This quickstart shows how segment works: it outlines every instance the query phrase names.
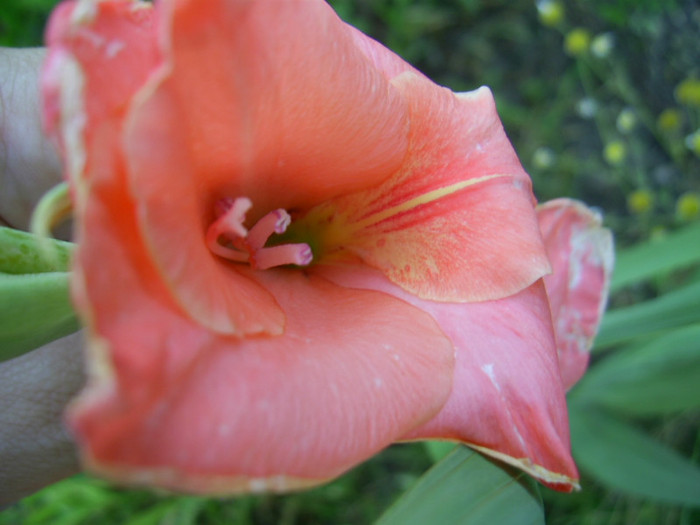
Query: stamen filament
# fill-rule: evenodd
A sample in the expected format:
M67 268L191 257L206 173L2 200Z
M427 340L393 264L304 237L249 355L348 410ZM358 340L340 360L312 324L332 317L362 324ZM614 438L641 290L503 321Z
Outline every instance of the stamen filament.
M249 231L244 227L245 214L252 206L252 202L246 196L234 199L228 198L219 200L215 205L215 214L217 218L208 229L205 237L206 243L212 253L235 262L248 262L254 269L263 270L277 266L292 264L302 266L310 264L313 259L311 248L306 244L285 244L269 247L264 247L270 235L284 233L291 222L291 216L283 209L278 209L265 215Z
M250 256L248 252L243 251L232 248L227 247L217 242L212 244L208 244L210 251L215 254L226 259L231 260L235 262L247 262L250 260Z
M250 247L255 250L262 248L273 233L279 234L284 233L291 222L291 218L287 212L283 209L278 209L267 214L254 225L250 230L247 236L247 242Z
M300 266L306 266L314 259L310 247L306 244L286 244L271 247L263 248L252 254L250 262L252 267L256 269L264 270L272 267L293 264Z

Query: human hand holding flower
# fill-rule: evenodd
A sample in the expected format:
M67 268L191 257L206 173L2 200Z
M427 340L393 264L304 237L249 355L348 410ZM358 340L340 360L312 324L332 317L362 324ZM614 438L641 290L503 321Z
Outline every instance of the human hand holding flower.
M0 506L10 503L46 485L78 471L78 464L74 444L63 425L63 413L66 404L77 392L83 383L81 347L81 336L76 334L53 342L22 356L0 364ZM39 90L39 71L46 52L40 49L20 50L0 49L0 223L21 229L28 229L31 212L42 195L60 180L61 172L59 158L41 130Z
M32 212L40 197L61 180L61 164L54 147L50 144L42 130L39 85L40 68L45 56L45 49L16 49L0 48L0 163L0 221L15 228L27 230Z

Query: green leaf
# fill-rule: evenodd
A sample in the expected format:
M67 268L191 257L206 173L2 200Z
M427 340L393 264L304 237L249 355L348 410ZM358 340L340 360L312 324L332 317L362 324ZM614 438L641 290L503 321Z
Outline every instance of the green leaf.
M43 251L37 237L33 234L22 231L0 226L0 272L8 274L25 274L51 272L64 272L68 270L70 257L74 244L49 238L42 241L49 246L48 253Z
M400 498L378 521L378 525L416 525L452 523L490 523L502 525L544 524L544 513L537 485L531 478L516 469L502 465L470 449L459 446L419 479L416 485L403 494Z
M615 269L611 285L613 291L632 283L652 277L660 273L684 267L696 262L700 262L700 223L699 223L673 233L662 239L639 244L625 250L620 251L616 256Z
M454 449L458 446L456 443L448 441L441 441L433 440L431 441L425 441L424 445L428 454L433 461L434 462L438 462L450 453Z
M660 415L700 407L700 324L695 324L666 334L642 345L637 345L618 350L592 367L570 394L572 400L589 403L595 403L636 415Z
M575 459L582 469L603 483L614 489L631 494L669 503L691 506L700 506L700 469L671 449L653 439L636 429L599 411L587 410L573 402L570 407L570 416L572 447Z
M68 285L68 274L64 272L51 272L20 275L0 273L0 362L22 354L50 341L69 334L80 328L69 298Z
M600 332L596 340L596 349L600 349L614 344L637 338L654 334L666 330L700 322L700 281L652 300L636 305L610 311L604 316Z

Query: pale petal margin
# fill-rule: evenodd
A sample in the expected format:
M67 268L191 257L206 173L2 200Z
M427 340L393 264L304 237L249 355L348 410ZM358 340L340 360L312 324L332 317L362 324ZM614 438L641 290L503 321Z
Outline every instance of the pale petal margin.
M602 217L582 203L571 199L557 199L538 206L537 214L547 252L553 267L553 273L545 277L545 284L552 312L561 372L565 388L570 388L581 378L588 365L589 353L601 322L607 300L614 263L614 247L612 233L602 226Z

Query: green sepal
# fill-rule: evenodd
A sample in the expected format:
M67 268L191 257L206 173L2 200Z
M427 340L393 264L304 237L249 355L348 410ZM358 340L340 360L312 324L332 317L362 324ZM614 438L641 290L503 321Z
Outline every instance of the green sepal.
M37 235L5 227L0 227L0 361L11 359L49 342L78 330L80 326L69 297L69 265L74 244L49 238L39 239Z
M43 273L13 275L8 273L0 273L0 361L11 359L56 339L77 331L81 327L69 298L69 274L65 272L47 272Z
M66 182L61 182L45 193L37 204L32 215L30 229L34 233L41 239L52 238L52 229L72 215L72 202L70 196L69 187Z
M42 239L41 243L35 234L0 226L0 272L8 274L29 274L51 272L68 272L70 259L74 244L49 238ZM48 251L43 246L49 246ZM47 256L46 252L47 251L52 255Z

